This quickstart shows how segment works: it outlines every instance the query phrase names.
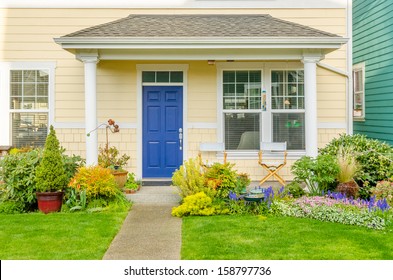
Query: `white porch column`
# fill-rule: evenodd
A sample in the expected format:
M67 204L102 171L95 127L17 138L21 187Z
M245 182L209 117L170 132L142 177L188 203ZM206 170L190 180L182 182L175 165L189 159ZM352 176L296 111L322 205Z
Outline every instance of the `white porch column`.
M317 95L316 64L320 59L320 57L310 57L304 56L303 60L304 66L304 79L305 101L305 133L306 155L312 157L316 157L318 153L318 140L317 117Z
M98 141L97 130L93 130L97 127L97 109L96 86L96 74L97 64L99 61L97 54L92 55L80 55L79 58L84 64L85 80L85 116L86 150L86 166L98 164ZM86 135L90 132L89 136Z

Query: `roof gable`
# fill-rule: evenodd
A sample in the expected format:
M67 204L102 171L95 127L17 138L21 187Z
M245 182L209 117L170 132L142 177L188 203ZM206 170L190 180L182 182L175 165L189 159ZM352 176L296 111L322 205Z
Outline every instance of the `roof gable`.
M234 15L133 15L111 22L91 27L63 36L63 38L101 38L105 37L118 38L141 38L145 37L162 38L215 38L219 37L223 38L236 37L283 38L339 38L340 36L302 25L272 17L266 14L256 15Z

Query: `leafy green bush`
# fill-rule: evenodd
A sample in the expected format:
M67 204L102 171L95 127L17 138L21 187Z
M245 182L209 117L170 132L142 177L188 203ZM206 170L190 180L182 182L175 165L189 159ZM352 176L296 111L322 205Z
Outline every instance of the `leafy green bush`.
M217 196L223 198L227 198L230 191L235 189L237 186L238 176L236 172L233 168L234 164L227 163L223 164L219 163L214 163L212 166L208 167L204 174L204 176L207 182L207 186L217 191Z
M197 159L190 159L184 162L179 169L175 171L173 175L172 180L172 184L178 187L180 196L184 198L190 195L193 195L200 192L203 192L211 197L215 196L213 195L214 191L209 189L205 184L205 178L200 165L199 164Z
M223 214L228 212L227 208L222 210L219 206L213 204L213 200L203 192L201 192L188 196L184 198L183 204L172 209L172 215L177 217L190 216L188 215L195 216L209 216L217 214Z
M327 155L319 155L315 158L304 156L295 162L291 168L292 173L295 175L295 181L304 182L307 186L308 190L311 195L319 195L328 190L329 184L334 182L337 176L339 169L335 156Z
M302 186L298 182L294 181L285 186L285 188L284 192L291 194L293 198L297 198L302 196L305 195L305 192Z
M34 208L36 201L35 192L36 194L35 171L42 157L42 150L37 149L24 153L17 153L5 156L0 162L4 184L3 190L0 199L1 202L9 201L17 203L21 202L24 206L22 211L28 211Z
M360 164L360 171L355 175L355 180L359 182L361 187L367 186L369 181L370 186L375 186L377 182L391 177L393 174L393 147L392 147L386 143L380 141L367 138L366 136L357 134L351 135L342 134L339 138L334 139L322 149L320 149L320 154L327 155L337 156L340 148L352 150L357 162Z
M35 177L37 191L44 192L63 190L67 186L68 180L67 175L62 157L62 151L58 140L55 133L53 126L51 126L49 135L47 136L45 144L43 153L43 157L36 169L36 179Z

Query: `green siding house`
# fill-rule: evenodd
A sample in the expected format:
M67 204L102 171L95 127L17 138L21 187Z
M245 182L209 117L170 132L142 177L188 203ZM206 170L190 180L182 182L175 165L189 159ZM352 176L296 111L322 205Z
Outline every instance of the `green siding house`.
M364 134L371 138L379 139L387 142L393 146L393 1L383 0L353 0L353 87L354 93L353 107L354 133Z

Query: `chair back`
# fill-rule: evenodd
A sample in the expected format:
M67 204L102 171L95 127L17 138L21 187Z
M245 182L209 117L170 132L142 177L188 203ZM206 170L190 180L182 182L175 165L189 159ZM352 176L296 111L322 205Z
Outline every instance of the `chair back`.
M209 152L221 152L225 151L225 147L224 143L200 143L200 151Z

